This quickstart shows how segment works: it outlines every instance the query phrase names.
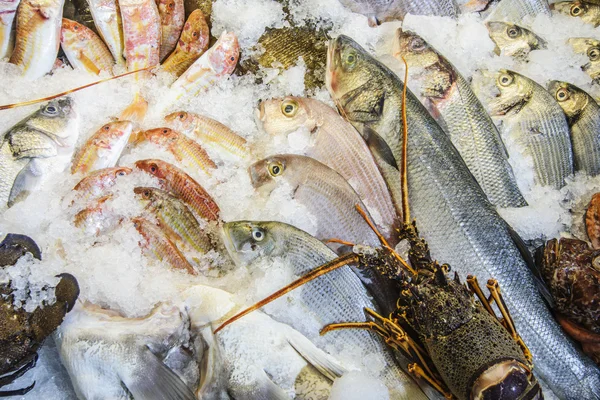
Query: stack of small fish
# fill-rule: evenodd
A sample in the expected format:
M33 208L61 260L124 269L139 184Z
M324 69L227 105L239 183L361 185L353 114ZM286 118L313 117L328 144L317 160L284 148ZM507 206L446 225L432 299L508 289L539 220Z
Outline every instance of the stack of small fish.
M5 210L27 201L40 174L70 175L59 165L49 172L44 162L66 154L76 185L65 191L63 214L91 247L110 241L113 232L129 227L148 263L169 269L177 295L156 305L148 315L134 317L87 302L86 287L82 285L79 302L67 301L64 320L53 337L77 398L194 399L321 399L334 398L335 386L355 371L376 379L372 399L538 399L543 398L533 374L560 399L600 399L600 354L598 250L600 234L600 202L596 196L588 209L586 222L593 249L584 241L549 241L536 265L529 248L499 214L497 208L525 208L529 201L516 175L506 139L511 138L528 161L536 186L559 190L577 175L600 176L600 107L589 93L568 82L553 81L545 88L523 74L502 68L493 75L499 95L485 106L470 83L447 58L416 33L400 28L394 31L392 55L407 66L408 81L417 82L421 92L413 94L397 74L348 36L339 35L325 47L323 38L334 30L310 22L305 26L270 29L258 40L264 51L259 60L261 67L289 68L301 57L310 57L304 80L312 91L324 83L336 109L319 99L299 96L259 99L254 112L263 137L254 143L222 122L188 109L160 115L164 123L147 122L145 105L139 98L119 116L81 133L74 97L58 96L5 132L0 147L0 207ZM225 81L238 65L240 50L235 33L224 31L212 45L205 8L179 0L88 0L87 8L75 5L74 20L63 18L62 0L0 0L0 58L8 58L27 77L40 80L54 69L60 45L72 68L106 77L132 72L141 83L160 70L176 76L161 102L178 103ZM424 241L416 245L439 261L431 280L444 287L449 300L426 299L408 314L433 313L432 336L419 331L403 314L414 335L415 353L399 354L387 345L400 341L364 315L397 316L399 298L428 296L416 285L398 286L404 275L348 264L305 284L302 289L230 323L248 301L242 294L230 293L228 284L242 275L247 287L266 281L303 276L315 268L359 255L386 264L377 247L407 255L416 270L421 262L400 236L412 216ZM548 46L546 40L522 25L537 14L567 14L594 26L600 25L600 5L593 0L562 1L549 5L546 0L458 1L394 0L342 0L343 5L366 16L371 27L416 14L456 18L460 13L477 12L482 16L498 53L526 63L531 52ZM217 185L230 178L231 163L243 167L257 198L266 199L282 194L311 217L315 228L310 234L293 225L275 221L226 220ZM476 288L459 283L470 275L498 283L503 297L495 303L513 318L492 322L484 309L498 289L489 283L490 299L470 300ZM593 38L564 38L590 61L582 68L596 84L600 81L600 41ZM309 137L299 154L273 154L263 157L265 141L275 142L301 131ZM321 335L320 328L345 321L358 322L348 328ZM54 239L46 241L60 262L66 244ZM136 199L133 215L119 206L123 198ZM466 344L479 332L486 336L474 350ZM210 191L198 182L197 176L219 182ZM303 39L294 50L285 46L297 33ZM140 147L157 157L135 158ZM24 360L20 358L7 367L19 368ZM79 134L88 138L75 147ZM455 280L445 279L451 268ZM428 300L438 308L425 309ZM404 123L409 133L404 144ZM567 334L584 344L582 349Z

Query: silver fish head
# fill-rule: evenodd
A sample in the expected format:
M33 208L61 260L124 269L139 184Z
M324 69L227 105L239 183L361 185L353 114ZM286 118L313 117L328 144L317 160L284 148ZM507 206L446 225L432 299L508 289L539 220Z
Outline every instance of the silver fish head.
M580 18L587 23L592 23L598 26L598 19L600 12L600 5L585 1L578 0L574 1L563 1L551 4L551 8L552 8L560 13L571 16L571 17Z
M298 97L288 96L284 98L266 100L261 102L259 108L259 118L266 133L272 135L287 134L295 131L303 126L312 131L317 127L317 122L311 113L306 100Z
M548 85L548 90L554 97L565 113L568 119L570 120L577 117L589 102L591 100L593 101L587 93L573 85L565 82L555 81L551 81Z
M285 174L287 162L285 155L279 155L275 156L272 156L259 161L251 165L248 169L253 187L260 190L268 193L272 191Z
M367 83L372 79L373 59L359 44L352 39L344 35L341 35L330 41L328 49L326 73L326 84L328 89L334 100L340 98L346 93Z
M66 146L73 135L72 122L76 119L75 102L69 97L62 98L53 100L44 105L25 122L28 127L35 129L47 135L57 142L60 146Z
M261 256L272 255L276 246L276 242L271 231L269 222L235 221L227 223L223 226L223 235L226 248L233 260L239 265L248 265Z
M511 113L516 114L527 104L533 93L534 84L530 79L512 71L501 69L496 75L496 85L500 92L498 96L491 106L493 115L499 116Z
M400 57L404 58L410 67L416 67L425 68L431 66L439 61L439 55L422 37L412 32L402 30L401 28L398 28L394 36L393 53L395 57L400 58Z
M600 41L593 38L578 37L574 38L569 38L568 42L573 48L575 52L582 54L586 54L591 61L595 61L600 59ZM592 51L593 48L596 51Z
M538 36L529 30L514 24L497 21L486 22L490 37L495 44L495 53L499 55L503 53L510 56L524 56L532 50L546 47L546 42Z

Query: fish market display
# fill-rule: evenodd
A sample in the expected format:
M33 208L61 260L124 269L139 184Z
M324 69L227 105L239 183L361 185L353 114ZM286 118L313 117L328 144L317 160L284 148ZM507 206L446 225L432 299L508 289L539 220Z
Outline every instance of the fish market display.
M10 56L12 52L12 48L14 44L14 38L13 25L18 7L20 3L20 0L5 0L0 3L0 60Z
M124 57L124 38L121 14L117 0L88 0L89 7L97 30L109 49L114 59L118 65L125 65Z
M593 24L596 28L600 23L600 4L593 1L577 0L575 1L562 1L552 4L553 8L559 12L574 17L579 18L586 23Z
M158 2L158 11L160 15L161 23L161 30L160 59L161 61L172 52L177 44L185 22L184 7L184 0L162 0Z
M115 166L124 148L127 144L133 128L132 122L128 121L114 121L103 126L86 141L75 155L73 161L71 169L71 173L87 173L96 170Z
M112 73L114 61L110 52L102 40L90 29L79 23L63 18L61 33L61 47L67 56L71 65L75 68L80 68L85 70L92 74L98 75L102 72Z
M495 54L503 54L521 59L525 59L532 49L533 50L546 48L546 44L544 40L530 30L518 25L497 21L491 21L486 23L491 38L496 45Z
M572 46L575 52L585 54L588 58L589 62L581 67L594 81L598 81L600 78L600 41L592 38L570 38L568 41Z
M209 42L209 29L204 15L201 10L196 10L190 14L183 27L180 37L177 40L175 49L162 64L161 68L166 71L172 73L178 77L184 72L207 50Z
M395 51L396 57L404 57L410 68L415 67L423 70L418 79L423 84L422 95L426 100L433 115L438 115L437 121L443 126L471 172L492 204L502 207L520 207L527 204L518 187L511 167L508 161L508 154L497 129L466 81L446 59L431 47L419 36L399 29L396 34Z

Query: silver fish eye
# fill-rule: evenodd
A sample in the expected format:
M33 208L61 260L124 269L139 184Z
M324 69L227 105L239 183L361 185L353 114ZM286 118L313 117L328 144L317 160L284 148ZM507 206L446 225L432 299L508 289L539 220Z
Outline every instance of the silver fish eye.
M45 108L45 112L49 113L50 114L56 114L57 110L55 106L52 106L50 105Z
M252 236L254 240L258 241L262 241L264 238L264 233L261 229L257 228L253 228L252 232Z
M425 48L425 43L423 40L423 39L416 37L418 38L415 38L411 41L410 46L411 50L418 51L419 51Z
M510 38L514 38L518 37L520 33L520 29L516 26L513 26L508 28L507 34Z
M599 59L600 57L600 49L593 47L588 50L587 54L590 61L595 61Z

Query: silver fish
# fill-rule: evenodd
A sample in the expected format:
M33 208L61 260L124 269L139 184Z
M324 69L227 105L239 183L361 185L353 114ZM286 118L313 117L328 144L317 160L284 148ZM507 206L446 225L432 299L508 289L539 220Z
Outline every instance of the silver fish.
M593 38L571 38L567 41L573 48L576 53L585 54L588 58L589 62L581 67L596 83L600 82L600 41Z
M396 20L402 20L406 14L421 15L432 15L456 17L460 12L458 6L454 0L339 0L342 4L353 12L367 16L369 19L369 25L374 26L384 22Z
M598 27L600 24L600 4L594 1L578 0L573 1L562 1L553 3L551 7L555 10L566 15L577 18L586 23L594 25L594 27Z
M491 38L496 45L495 51L497 55L504 54L522 60L526 59L531 50L541 49L546 48L547 44L544 40L530 30L518 25L514 24L497 21L492 21L486 23Z
M422 97L426 99L426 104L439 123L443 126L471 172L492 204L501 207L521 207L527 204L520 191L508 159L508 154L498 130L467 82L452 64L418 35L398 29L394 40L394 55L399 58L404 57L410 68L417 68L420 72L416 78L422 85Z
M128 399L131 393L134 398L151 400L168 399L196 400L195 395L182 379L164 364L157 356L177 347L187 345L188 329L189 322L184 318L177 307L165 305L158 306L151 314L143 318L125 318L112 311L102 309L89 303L83 306L78 304L66 317L56 334L55 338L61 359L68 372L78 397L82 399Z
M448 137L411 92L407 90L408 156L408 177L411 214L416 219L419 231L429 245L432 256L441 262L448 263L463 279L469 274L475 275L484 282L493 277L499 281L505 301L519 333L533 354L536 371L561 399L600 399L600 373L597 367L574 346L555 321L538 290L536 283L521 252L518 237L497 213L471 175ZM402 81L355 42L346 36L340 36L330 44L328 63L328 85L335 100L354 125L360 128L367 124L382 136L398 157L400 148ZM366 104L380 104L380 114L370 113Z
M76 134L75 125L76 121L72 98L67 97L62 99L54 100L43 106L37 111L8 130L4 135L0 148L0 208L10 205L23 190L22 183L24 175L35 167L34 159L52 157L58 154L60 147L68 147Z
M547 0L502 0L497 2L494 6L490 7L490 11L487 17L487 20L503 21L518 23L528 16L534 17L539 14L551 15L550 7Z
M491 106L493 116L503 116L503 122L507 123L511 134L520 145L524 154L532 157L533 161L536 181L538 185L560 188L565 185L565 178L573 174L573 161L572 148L569 135L569 127L563 111L554 98L545 88L528 78L515 72L506 70L500 70L497 75L496 82L500 94Z
M377 307L360 281L349 267L343 267L305 285L300 293L287 295L285 300L280 299L272 305L265 307L264 311L280 322L286 323L298 330L317 346L323 349L334 349L336 343L341 343L373 358L371 362L383 367L382 379L393 393L392 399L413 399L426 398L416 383L405 374L396 364L391 354L380 339L363 330L346 330L333 332L321 337L318 330L328 324L341 321L359 321L364 319L363 309L367 307L373 309ZM294 275L301 276L318 266L334 259L337 255L319 240L305 232L285 223L269 222L238 221L225 224L223 228L226 246L229 253L238 265L244 265L251 269L256 265L266 261L272 263L279 258ZM302 308L302 323L296 317L289 317L286 311L290 307ZM375 376L379 375L379 371L365 369L364 372ZM344 349L331 354L338 358L343 355Z
M368 148L363 139L353 126L346 121L333 109L327 105L315 99L294 97L289 96L282 99L275 99L264 101L260 104L259 118L265 131L271 135L289 134L302 127L309 130L313 139L305 154L323 163L339 173L350 183L375 219L376 224L387 239L395 243L394 231L399 219L391 196L384 180Z
M571 140L573 149L575 170L579 171L583 171L592 176L596 175L600 173L600 107L590 95L574 85L565 82L551 81L548 86L549 91L555 98L565 113L571 130Z

